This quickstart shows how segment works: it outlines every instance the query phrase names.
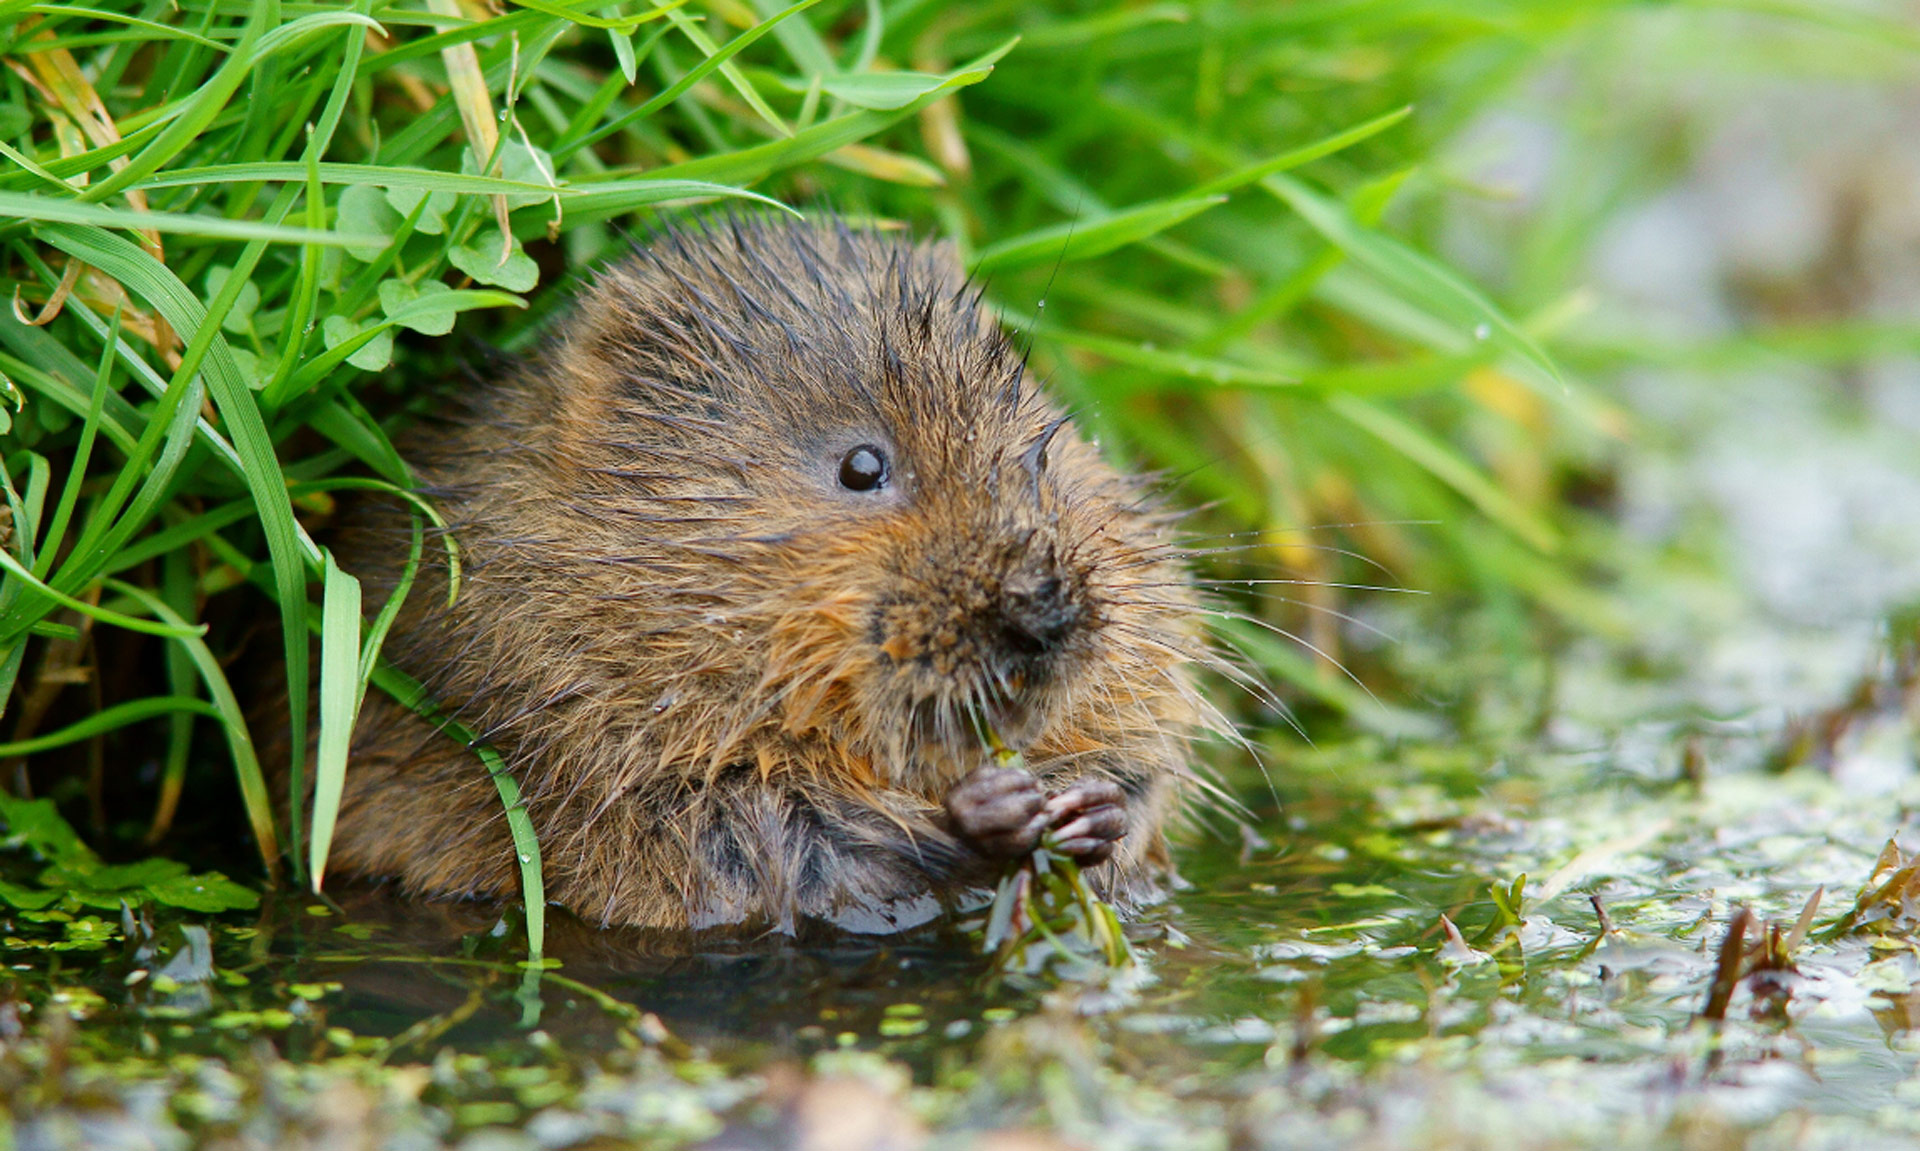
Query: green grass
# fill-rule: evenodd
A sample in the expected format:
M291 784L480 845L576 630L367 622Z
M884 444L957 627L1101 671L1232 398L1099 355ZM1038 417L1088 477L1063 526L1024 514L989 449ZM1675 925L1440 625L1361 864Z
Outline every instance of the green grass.
M483 344L524 349L566 299L568 285L659 215L719 201L757 210L835 210L951 238L1034 348L1033 364L1117 459L1168 473L1200 536L1230 546L1210 575L1295 581L1238 604L1291 641L1237 625L1233 638L1291 698L1377 725L1387 713L1336 672L1351 585L1385 583L1487 611L1506 652L1523 655L1540 635L1626 626L1600 588L1611 568L1609 532L1566 504L1610 411L1586 374L1637 355L1734 361L1782 345L1842 358L1863 347L1915 347L1911 328L1824 328L1744 335L1714 348L1650 348L1569 331L1584 244L1603 213L1662 172L1633 134L1657 120L1645 107L1584 126L1583 196L1518 240L1500 283L1478 283L1434 257L1439 202L1461 192L1441 146L1555 52L1597 91L1638 67L1774 67L1783 44L1798 65L1870 74L1899 65L1915 34L1857 11L1770 1L1650 10L1621 2L1079 4L702 0L658 6L521 0L495 13L451 0L335 4L130 0L92 7L0 2L0 259L17 311L0 310L0 366L11 401L0 455L11 513L0 593L0 697L12 719L0 757L94 746L92 789L126 797L143 760L160 764L149 837L158 842L205 757L224 747L267 873L320 882L351 722L368 687L422 698L377 658L396 605L368 603L319 543L335 491L410 485L391 438ZM273 811L229 663L262 610L290 681L293 747L318 726L317 811ZM535 891L539 855L509 778L496 772ZM309 667L319 668L318 715L308 715ZM88 667L100 691L58 685Z

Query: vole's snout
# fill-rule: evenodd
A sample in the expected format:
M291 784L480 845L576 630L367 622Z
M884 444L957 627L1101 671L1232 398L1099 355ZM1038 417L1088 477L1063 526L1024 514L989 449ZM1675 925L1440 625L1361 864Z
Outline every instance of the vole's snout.
M1011 697L998 700L1001 706L1030 705L1037 701L1027 693L1049 691L1072 676L1082 659L1085 638L1099 626L1098 615L1090 605L1083 575L1060 561L1052 545L1034 546L1030 539L1025 547L1010 548L1002 567L990 576L974 622L980 675L997 688L988 695Z
M1003 586L1000 609L1001 643L1009 651L1021 657L1043 657L1059 649L1085 622L1086 612L1059 573L1049 565L1038 572L1020 574Z
M1023 712L1041 702L1040 695L1072 676L1085 657L1085 641L1101 624L1090 599L1085 575L1060 558L1051 542L1036 541L1031 533L1000 536L1002 542L983 544L994 536L985 531L941 539L916 553L908 574L898 581L898 591L879 604L872 633L889 673L906 677L899 683L916 699L973 700Z

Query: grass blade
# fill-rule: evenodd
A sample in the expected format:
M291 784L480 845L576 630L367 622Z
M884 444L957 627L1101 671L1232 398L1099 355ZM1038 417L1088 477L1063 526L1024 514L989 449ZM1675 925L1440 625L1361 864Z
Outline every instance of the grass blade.
M184 788L192 747L194 716L188 712L176 712L170 717L167 750L154 809L144 841L149 846L156 844L170 831ZM188 555L184 549L163 553L161 597L183 615L192 611L199 595ZM190 655L180 644L166 646L166 673L169 690L174 696L192 696L199 685L199 678Z
M116 310L93 388L92 397L62 492L52 520L37 545L39 556L34 565L36 575L45 579L70 523L90 461L111 379L120 325L120 313Z
M313 168L321 183L330 186L358 186L478 195L507 194L569 197L580 191L568 185L551 186L497 177L403 166L318 163ZM141 183L139 189L199 186L209 184L265 182L298 182L307 179L308 167L298 162L261 161L185 168L154 175ZM338 243L355 246L378 245L381 237L343 237Z
M436 725L441 732L472 751L483 763L501 799L520 869L530 960L541 959L544 949L544 886L538 838L522 799L518 784L498 752L484 743L472 731L438 710L423 685L395 667L384 663L372 670L371 682L410 709Z
M1457 322L1467 339L1477 342L1490 339L1538 370L1548 380L1564 386L1559 370L1542 349L1477 289L1427 256L1378 231L1360 224L1342 205L1288 176L1276 174L1263 177L1260 185L1290 206L1303 220L1352 259L1440 317Z
M197 697L161 696L140 699L108 707L62 729L26 740L0 744L0 757L26 756L89 739L131 724L164 715L197 714L219 719L220 710Z
M114 196L144 179L189 147L223 110L236 90L255 66L254 49L261 36L280 18L278 0L254 0L243 32L223 64L206 83L198 87L172 120L123 166L82 194L83 199L96 203Z
M30 193L0 192L0 216L20 221L65 223L161 232L221 239L258 240L291 244L377 246L385 242L383 237L275 225L243 220L232 220L189 213L147 212L58 199Z
M991 245L976 254L973 270L977 273L995 272L1057 261L1063 263L1092 258L1151 237L1225 201L1225 195L1155 201L1124 209L1098 220L1067 222L1049 226Z
M643 120L679 98L713 71L725 64L741 51L790 18L822 1L800 0L737 35L726 44L707 54L706 58L669 86L637 107L577 140L562 140L553 150L556 161L564 162L580 148L590 146Z
M558 17L570 23L586 27L629 34L641 25L667 16L669 12L684 6L689 0L671 0L654 9L634 15L617 18L603 18L577 7L546 0L513 0L514 3L531 10Z
M309 882L314 893L320 892L342 797L349 750L360 704L361 682L358 672L361 624L361 588L358 580L340 569L329 552L324 565L318 727L319 739L314 771L314 788L311 819Z
M1304 382L1298 374L1254 367L1180 351L1148 347L1134 342L1077 330L1039 330L1035 333L1039 339L1089 351L1106 359L1151 371L1220 386L1259 388L1297 388ZM1034 325L1003 312L1003 320L1023 330L1034 331Z
M750 200L798 216L798 212L775 198L727 185L698 180L647 178L577 186L579 194L567 201L567 217L575 225L611 219L643 207L726 198ZM526 235L535 234L545 226L536 221L526 227Z
M126 615L88 603L65 594L36 578L31 570L4 549L0 549L0 568L23 585L57 604L100 622L133 631L169 638L196 638L205 633L205 624L194 627L169 625Z
M884 112L863 110L825 122L770 143L660 168L651 173L655 178L705 180L728 184L749 184L774 171L822 156L844 145L866 139L951 92L983 81L992 71L994 63L1018 42L1012 40L947 76L941 85L901 108Z
M194 627L157 596L146 590L117 579L106 580L107 587L138 602L172 631L172 638L186 648L205 685L226 737L246 811L270 881L277 884L281 861L268 792L242 710L221 665Z
M1188 192L1192 196L1203 196L1230 192L1270 176L1334 154L1374 136L1406 119L1413 111L1412 106L1404 106L1382 116L1263 161L1239 169L1203 183Z
M782 118L766 101L733 61L723 61L718 69L722 76L747 105L781 137L791 136L791 130ZM697 22L676 7L665 9L668 21L706 57L713 58L720 49L705 33ZM664 7L659 0L653 0L657 7Z

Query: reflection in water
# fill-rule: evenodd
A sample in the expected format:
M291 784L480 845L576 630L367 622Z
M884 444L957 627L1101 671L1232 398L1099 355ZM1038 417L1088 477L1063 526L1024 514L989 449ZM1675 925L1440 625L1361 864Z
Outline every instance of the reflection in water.
M429 1017L466 1012L440 1039L458 1045L479 1044L511 1033L532 1022L563 1041L605 1046L623 1023L619 1013L606 1011L600 995L655 1016L685 1042L724 1046L746 1044L775 1055L819 1048L844 1031L872 1035L890 1008L913 1004L930 1027L978 1013L987 968L974 940L948 924L886 937L855 935L817 924L796 937L775 934L679 933L592 927L555 908L548 919L548 957L561 965L540 980L540 1009L530 1017L522 987L520 927L495 904L405 900L388 889L363 885L343 889L335 898L360 941L338 932L338 919L288 915L276 943L310 973L343 984L333 1021L364 1034L395 1035ZM476 987L482 990L480 1005L468 1007Z

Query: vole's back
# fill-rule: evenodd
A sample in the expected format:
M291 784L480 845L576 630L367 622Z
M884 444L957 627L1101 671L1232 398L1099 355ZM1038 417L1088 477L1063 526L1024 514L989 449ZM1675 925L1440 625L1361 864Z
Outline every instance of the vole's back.
M1166 526L1035 388L946 251L827 225L737 220L663 235L596 282L545 354L470 398L467 411L404 445L463 557L458 600L446 606L446 565L431 560L388 645L391 657L501 753L521 785L542 844L550 894L591 919L652 926L755 923L790 929L804 915L877 931L921 921L980 884L1049 825L1084 851L1116 898L1145 897L1165 859L1161 834L1203 714L1188 681L1197 651L1188 588ZM370 696L355 742L334 864L443 894L509 894L517 871L495 789L478 759L390 701ZM366 509L336 548L348 568L390 587L407 552L411 520L398 505ZM985 731L1024 749L1034 778L982 774Z

